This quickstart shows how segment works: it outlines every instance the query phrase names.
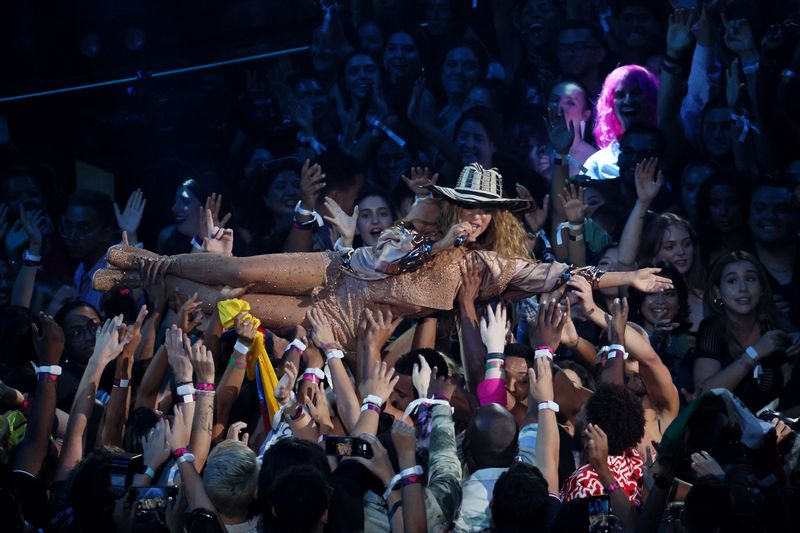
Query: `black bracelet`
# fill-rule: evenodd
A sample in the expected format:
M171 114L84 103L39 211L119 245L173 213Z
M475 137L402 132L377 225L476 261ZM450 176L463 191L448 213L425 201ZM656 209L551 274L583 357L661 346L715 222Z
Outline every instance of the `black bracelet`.
M402 505L402 499L394 503L388 512L388 519L390 523L392 522L393 518L397 511Z

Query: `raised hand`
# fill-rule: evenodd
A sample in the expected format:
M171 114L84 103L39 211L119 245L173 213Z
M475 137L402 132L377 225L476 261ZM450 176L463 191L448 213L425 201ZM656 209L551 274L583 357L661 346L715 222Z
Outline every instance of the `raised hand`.
M414 363L412 370L412 383L420 398L424 398L428 396L428 389L432 371L426 359L422 355L418 355L419 363Z
M323 349L326 344L336 344L332 328L330 322L325 314L320 309L312 307L307 314L307 317L311 326L309 333L311 339L317 348Z
M283 367L283 374L277 384L274 393L276 399L280 405L285 405L291 401L291 396L297 377L298 372L297 368L293 362L287 361Z
M566 313L562 311L559 302L554 298L540 305L537 317L537 321L535 330L529 332L533 344L537 346L549 346L555 351L560 344L561 340L562 332L566 324ZM566 299L566 306L569 307L569 301Z
M474 255L468 255L459 265L462 282L457 294L458 301L463 305L473 306L479 295L482 279L481 272L478 261Z
M239 341L249 346L253 341L258 332L255 322L252 321L245 312L241 312L234 317L234 328Z
M576 187L573 183L563 189L558 196L560 203L568 221L573 224L580 224L584 223L585 219L584 187Z
M611 304L609 310L609 314L606 319L608 327L608 336L610 344L617 344L624 345L625 337L625 333L629 312L627 298L615 298Z
M549 120L545 121L550 142L557 154L567 155L572 146L575 136L575 126L565 118L563 111L559 105L553 105L548 108L548 114Z
M726 98L728 106L732 110L737 111L740 109L739 102L739 96L745 85L740 79L740 71L739 66L740 60L737 58L732 61L730 68L726 70Z
M45 366L58 365L64 349L65 339L63 331L53 318L41 312L39 315L42 327L41 334L35 323L32 324L33 342L35 350L37 354L40 366Z
M28 250L35 255L40 255L42 248L42 229L45 224L44 217L41 211L37 210L33 211L28 211L20 204L20 216L19 220L22 228L27 236L28 244Z
M524 218L530 231L534 233L538 232L544 225L547 219L549 209L550 195L548 194L543 197L541 209L528 189L523 185L517 183L515 187L518 195L522 199L532 201L532 209L524 213Z
M234 237L233 229L225 228L214 223L214 217L211 209L205 209L205 221L204 248L206 252L226 256L232 256ZM228 214L224 220L227 221L231 214Z
M481 318L480 323L480 330L481 338L486 348L488 354L495 353L503 353L505 345L506 335L508 331L508 327L506 315L506 309L504 303L498 303L495 307L489 306L486 307L486 316Z
M319 164L311 164L310 160L306 159L302 166L301 171L300 187L301 191L301 207L310 211L314 210L320 193L326 187L325 179L326 175L323 173Z
M638 199L644 205L649 206L658 194L663 183L663 174L659 169L656 176L659 161L658 158L649 158L637 163L635 170L635 183Z
M121 211L118 204L114 202L114 209L119 229L128 233L129 236L135 236L139 227L146 204L146 200L141 189L136 189L130 196L123 211Z
M127 343L132 339L129 331L120 336L120 328L123 324L123 315L120 314L112 319L109 319L97 330L94 351L92 356L100 365L104 366L115 358L120 354Z
M197 340L191 347L189 351L189 359L196 375L199 383L215 383L215 368L213 354L204 344L203 340Z
M693 19L693 10L677 10L669 16L669 23L666 42L668 55L675 58L681 58L685 56L691 47L693 39L692 31Z
M191 333L203 320L203 315L201 311L202 307L202 301L200 301L197 293L195 292L192 296L184 301L177 313L179 320L179 326L181 330L187 334Z
M167 431L168 423L165 418L160 418L156 423L155 427L151 429L147 436L142 438L143 460L145 466L148 466L155 471L169 459L170 453L170 449L167 440Z
M166 438L169 450L172 451L182 448L187 448L189 444L191 435L191 427L184 421L184 417L176 410L175 415L171 423L172 424L166 423ZM184 408L181 404L180 408Z
M211 224L208 226L215 226L223 229L227 224L232 216L230 212L220 219L220 215L222 204L222 195L220 194L212 193L211 196L207 197L204 208L204 213L200 214L204 215L206 211L211 211ZM201 216L201 221L207 221L206 216Z
M330 408L325 390L322 383L318 383L307 389L306 397L304 402L307 409L312 418L320 429L325 428L328 432L333 430L333 425Z
M416 80L407 109L407 117L412 124L432 124L433 120L436 115L436 105L432 95L425 88L425 79L420 77Z
M584 432L585 451L589 461L590 465L598 471L608 469L608 439L606 434L599 426L589 423Z
M578 305L582 308L583 312L588 315L594 313L597 307L593 299L593 295L591 285L586 279L580 276L573 276L567 283L567 287L574 295L578 297L579 301Z
M192 366L188 356L191 346L187 335L175 325L165 331L165 345L169 366L173 369L176 383L192 382Z
M391 437L397 451L398 455L412 456L416 451L416 430L413 426L399 420L394 420L391 430Z
M323 218L332 225L342 239L342 244L346 247L352 247L354 237L356 233L359 209L357 205L354 208L352 215L347 215L335 200L326 196L325 199L325 205L332 216L324 216Z
M390 309L385 309L377 308L373 311L368 308L363 312L367 322L366 334L364 340L366 346L370 349L371 353L380 353L380 351L402 320L402 317L394 317Z
M672 281L668 278L656 275L662 270L658 268L645 268L629 273L633 276L630 285L641 292L645 292L649 293L661 291L674 288Z
M430 397L444 396L449 401L451 400L454 393L459 386L452 376L446 377L443 375L439 375L438 367L433 367L431 373L427 391Z
M247 423L242 421L238 421L231 424L228 429L226 435L226 440L236 440L243 443L243 444L247 445L249 440L249 434L243 430L247 430Z
M554 397L552 366L548 358L544 357L537 357L535 360L535 368L528 368L529 388L529 406L534 406L542 402L553 401Z
M127 364L127 370L132 367L134 355L142 339L141 329L148 312L147 306L143 305L139 311L135 323L128 330L130 336L130 340L126 345L122 352L122 354L117 361L118 368L121 361ZM125 376L126 380L128 375L126 372Z
M362 397L373 395L381 398L381 403L385 403L393 391L396 384L399 380L399 375L395 375L395 368L389 368L385 362L380 362L376 361L366 377L359 387Z
M410 179L404 175L401 177L411 191L418 196L426 196L430 191L428 187L436 184L439 177L438 173L433 174L433 176L430 175L430 169L427 167L410 167L409 172L411 176Z

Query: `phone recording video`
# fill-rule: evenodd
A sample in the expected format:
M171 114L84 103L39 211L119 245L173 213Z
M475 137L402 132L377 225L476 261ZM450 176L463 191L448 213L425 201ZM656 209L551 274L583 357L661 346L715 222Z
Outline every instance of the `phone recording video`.
M151 511L165 511L168 503L177 497L177 488L174 486L147 486L145 487L133 487L135 495L136 507L136 511L137 515L145 514Z
M611 531L610 512L610 497L607 495L594 496L590 497L588 511L589 518L588 531L598 533L607 533Z
M326 454L339 457L349 457L349 456L366 458L368 459L373 457L373 451L371 445L365 440L355 437L346 437L328 436L325 440L325 444Z

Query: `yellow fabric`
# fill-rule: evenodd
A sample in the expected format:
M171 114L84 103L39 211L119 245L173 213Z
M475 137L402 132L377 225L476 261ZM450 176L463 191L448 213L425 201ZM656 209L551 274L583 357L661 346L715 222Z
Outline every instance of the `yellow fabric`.
M270 421L280 407L274 395L278 380L265 348L263 334L258 332L251 345L247 355L247 364L246 375L248 379L253 380L256 376L256 364L260 370L261 382ZM240 313L246 313L245 317L251 320L256 327L260 327L260 320L249 313L250 309L249 303L240 299L230 299L218 302L217 307L223 328L228 329L234 327L234 318Z

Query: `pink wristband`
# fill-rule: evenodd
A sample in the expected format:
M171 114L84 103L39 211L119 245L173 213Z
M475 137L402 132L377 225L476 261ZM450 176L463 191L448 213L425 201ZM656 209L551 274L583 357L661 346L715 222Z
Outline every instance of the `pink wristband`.
M215 384L213 383L198 383L195 385L195 389L201 391L215 391Z

